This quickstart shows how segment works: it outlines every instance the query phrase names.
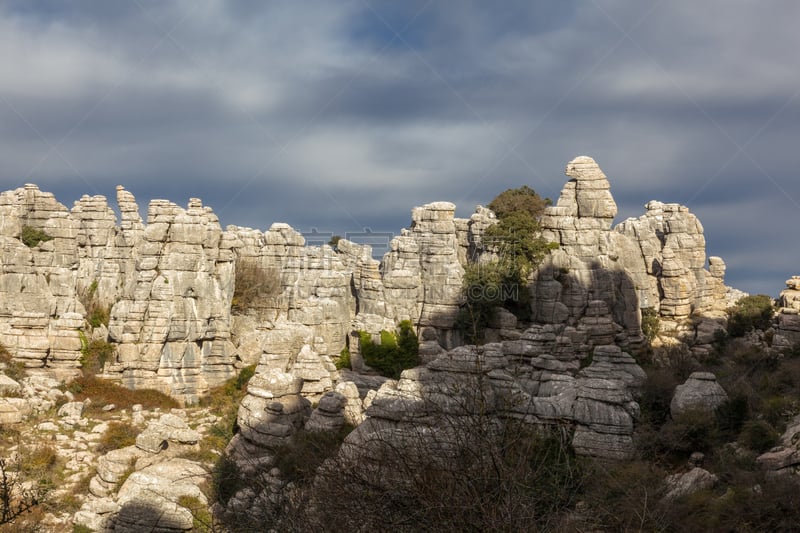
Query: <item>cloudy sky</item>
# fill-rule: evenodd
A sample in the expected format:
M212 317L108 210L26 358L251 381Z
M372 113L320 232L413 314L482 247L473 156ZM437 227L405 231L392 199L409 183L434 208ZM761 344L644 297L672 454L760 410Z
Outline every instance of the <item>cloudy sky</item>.
M144 206L151 198L166 198L185 206L189 197L200 197L228 224L265 228L275 221L286 221L299 230L341 233L357 231L394 232L408 225L411 206L438 200L454 201L463 217L504 189L528 184L544 196L556 198L565 180L563 166L576 155L593 155L608 176L623 218L640 215L650 199L686 204L704 223L709 255L720 255L728 262L728 283L748 291L777 295L790 275L800 273L797 231L800 214L800 34L796 30L800 4L795 0L506 0L502 2L433 0L228 1L216 0L46 1L10 0L0 3L0 189L7 190L33 181L68 205L85 193L114 197L114 186L122 183Z

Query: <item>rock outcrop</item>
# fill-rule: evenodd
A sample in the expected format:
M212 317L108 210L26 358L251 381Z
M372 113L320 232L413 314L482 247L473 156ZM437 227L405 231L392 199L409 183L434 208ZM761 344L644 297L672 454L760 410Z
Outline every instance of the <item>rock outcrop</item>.
M336 386L337 374L332 362L348 344L356 370L364 370L358 351L358 329L374 334L410 319L423 335L422 359L429 361L464 342L453 323L462 301L461 282L466 264L492 256L482 234L496 221L492 212L480 206L469 219L455 218L455 205L438 201L412 209L411 225L392 240L382 262L373 259L371 247L343 240L334 248L306 246L303 236L286 224L274 223L267 232L230 225L224 231L212 209L191 198L186 209L164 200L151 201L144 222L132 193L117 187L118 218L103 196L83 196L70 210L33 185L0 194L0 340L18 361L63 380L79 366L83 338L111 341L116 352L103 370L104 376L134 388L156 388L189 403L245 366L255 364L304 377L304 393L316 401ZM584 358L596 346L615 344L626 350L642 346L641 308L657 309L667 330L695 335L689 314L719 315L726 304L723 261L706 257L702 225L683 205L649 202L645 215L611 228L617 210L607 177L592 158L581 156L567 164L568 180L556 205L546 208L541 221L544 238L559 245L530 280L534 324L555 327L560 351L576 350ZM237 270L245 264L258 269L268 286L245 310L236 299ZM515 317L502 315L493 322L486 338L504 342L521 341ZM110 307L110 324L87 324L90 309ZM793 331L792 318L784 318L783 331Z
M787 428L781 436L779 446L761 455L757 459L757 464L769 473L778 474L796 475L797 469L800 468L800 415L793 418L787 425Z
M781 292L778 304L778 311L776 328L772 346L777 349L782 350L790 350L800 347L800 276L794 276L786 281L786 288Z
M712 412L723 403L728 400L728 395L716 379L715 374L708 372L693 372L684 383L677 386L670 404L670 413L675 416L690 410L701 410Z
M521 368L516 344L491 343L480 347L468 346L452 349L424 366L403 372L399 381L388 381L380 388L366 411L367 418L345 442L353 449L361 450L375 440L395 442L415 441L414 445L425 445L421 427L440 428L446 434L448 430L470 432L478 412L500 426L510 418L534 425L566 424L575 427L573 445L579 453L606 458L626 458L633 452L632 435L638 408L632 394L643 382L644 374L631 357L613 346L595 348L596 360L581 371L574 355L572 361L561 361L544 353L529 359L530 369ZM439 434L435 439L437 445L442 445ZM550 346L557 346L554 334ZM504 346L514 350L506 353Z

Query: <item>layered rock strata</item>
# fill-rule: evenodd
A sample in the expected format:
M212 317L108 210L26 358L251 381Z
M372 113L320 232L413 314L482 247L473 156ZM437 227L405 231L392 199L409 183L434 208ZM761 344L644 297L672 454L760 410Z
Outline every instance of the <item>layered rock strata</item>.
M344 452L369 456L370 443L391 442L419 446L447 446L446 433L462 430L468 435L475 423L503 424L510 420L519 420L532 425L565 425L574 428L573 445L578 453L605 458L626 458L633 452L632 433L639 410L633 396L646 377L632 357L613 345L595 347L592 363L581 370L577 357L559 359L548 353L557 346L557 336L531 332L526 335L545 342L525 344L521 354L517 343L492 343L481 346L464 346L448 351L426 365L403 372L399 381L388 381L378 391L366 411L367 419L346 439ZM453 444L466 435L453 434ZM427 443L426 434L433 440Z
M337 375L331 363L349 343L355 368L363 369L358 352L358 329L374 334L395 328L400 320L410 320L423 335L422 358L427 361L462 343L453 321L462 302L461 282L466 264L492 257L482 235L496 220L492 212L480 206L469 219L456 219L454 204L437 201L412 210L411 225L394 238L382 261L373 260L371 247L342 240L336 247L307 247L302 235L284 223L273 224L267 232L233 226L222 229L214 212L193 198L185 209L165 200L152 200L144 223L132 193L117 187L118 218L102 196L83 196L70 210L32 184L0 195L0 342L29 368L39 368L62 379L79 366L83 338L108 339L117 349L104 374L132 388L157 388L189 403L245 366L255 364L303 376L307 394L316 400L335 386ZM658 309L667 328L694 334L688 315L719 313L725 305L724 264L720 258L706 258L702 225L684 206L650 201L645 215L611 228L617 210L607 177L590 157L581 156L567 164L568 180L556 205L547 208L541 220L545 239L559 244L531 280L533 321L558 331L559 345L553 356L573 350L585 357L594 346L615 343L626 349L641 345L640 308ZM234 299L237 267L252 263L270 279L271 288L243 310ZM505 342L522 340L514 316L501 315L491 326L487 339ZM110 306L110 323L92 328L86 324L87 307ZM52 239L22 244L24 228L43 232ZM793 331L790 317L780 331Z

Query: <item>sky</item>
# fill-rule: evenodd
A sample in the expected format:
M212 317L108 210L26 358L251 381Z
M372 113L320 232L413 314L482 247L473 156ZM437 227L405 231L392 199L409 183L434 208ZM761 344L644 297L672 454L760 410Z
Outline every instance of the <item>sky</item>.
M103 194L113 201L118 183L135 195L143 212L150 199L165 198L183 206L194 196L213 208L223 223L267 229L273 222L287 222L300 231L353 235L366 229L381 236L409 226L411 207L434 201L453 201L463 217L507 188L526 185L555 200L565 182L564 167L575 155L592 155L607 175L620 211L616 222L643 214L648 200L686 204L704 225L708 255L721 255L728 265L726 283L747 292L777 295L791 275L800 274L797 222L800 218L800 33L796 29L800 6L796 0L504 0L305 1L141 0L125 1L6 0L0 4L0 190L35 182L69 207L83 194Z

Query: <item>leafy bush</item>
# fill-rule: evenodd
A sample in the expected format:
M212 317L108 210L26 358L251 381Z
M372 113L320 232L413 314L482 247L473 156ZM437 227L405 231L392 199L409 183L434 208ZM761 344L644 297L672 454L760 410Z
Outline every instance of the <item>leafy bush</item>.
M380 331L381 343L377 344L373 341L371 335L364 331L359 331L361 354L365 363L387 377L398 379L403 370L420 365L418 339L413 329L413 325L409 320L401 321L396 332Z
M25 225L21 228L20 239L27 247L32 248L43 242L51 241L54 238L50 236L47 233L40 229Z
M340 370L343 369L352 369L351 355L348 347L345 347L341 350L339 358L336 361L336 368Z
M733 337L742 337L752 330L756 329L764 331L770 328L774 311L772 299L766 295L755 295L744 297L737 301L734 307L728 311L728 333Z
M681 382L670 369L652 369L647 374L647 379L641 389L641 395L639 402L641 413L641 422L659 427L665 423L670 417L670 405L676 386Z
M765 421L757 420L744 423L742 430L739 436L739 442L748 448L758 453L764 453L778 444L780 436L776 430Z
M470 343L479 343L482 339L497 306L503 306L520 319L527 320L531 319L530 295L527 285L528 276L535 270L549 251L558 246L554 243L549 243L542 238L538 219L549 200L543 200L529 187L525 186L518 189L510 189L497 196L488 206L497 214L498 223L487 228L484 234L484 242L491 251L497 254L497 258L490 262L473 263L467 266L462 282L462 291L465 302L456 320L456 326Z
M748 398L745 393L732 391L728 400L719 405L715 412L716 421L721 432L731 438L735 438L750 414L750 408Z
M526 212L531 218L538 219L542 214L545 207L553 203L549 198L541 198L534 190L527 186L523 186L516 189L509 189L496 196L488 205L498 218L502 218L509 214L516 212Z
M675 416L664 424L658 432L659 440L658 447L661 455L676 459L686 459L694 451L709 452L717 442L717 435L718 431L714 415L702 409L694 409L685 411Z
M223 454L218 460L212 472L212 485L214 493L213 496L214 500L219 502L224 505L241 489L247 486L248 481L243 474L236 461L231 458L227 454Z
M108 425L107 429L101 436L97 444L96 451L99 453L104 453L135 444L138 430L128 422L111 421Z
M279 295L281 290L280 272L276 269L265 268L254 258L240 258L236 260L235 273L235 285L231 308L240 313L246 312L256 307L259 301L266 298L273 298Z
M82 355L80 361L82 371L85 375L89 375L93 376L101 372L106 362L113 358L115 349L114 345L106 341L95 339L88 341L82 335Z
M642 316L641 325L642 332L649 343L655 339L659 333L660 329L660 320L658 312L653 308L646 308L641 311Z
M246 391L246 386L249 381L255 374L256 365L249 365L241 369L239 373L236 377L235 386L236 390L241 391Z

